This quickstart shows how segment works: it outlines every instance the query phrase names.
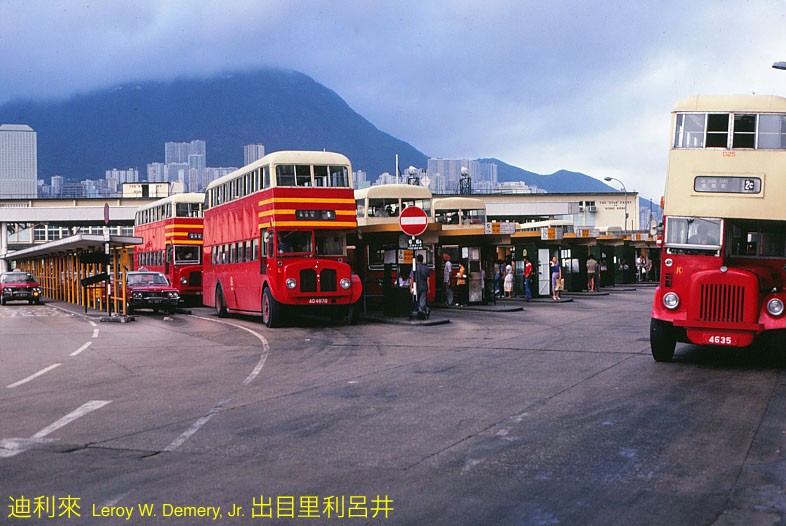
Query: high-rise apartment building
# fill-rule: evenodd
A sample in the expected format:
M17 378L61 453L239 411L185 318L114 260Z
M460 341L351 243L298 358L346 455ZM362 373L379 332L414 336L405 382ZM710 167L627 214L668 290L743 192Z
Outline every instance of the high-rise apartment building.
M37 198L37 139L36 132L28 125L4 124L0 127L0 196L7 198Z
M170 142L165 143L165 163L169 171L169 181L179 180L185 183L187 191L197 192L203 190L204 172L206 165L206 142L202 140L193 140L190 142L184 142L180 143ZM180 178L183 163L188 166L183 178ZM174 164L179 165L175 168L170 167ZM172 178L175 171L176 178Z
M244 146L244 165L248 165L257 160L261 159L265 154L265 148L263 144L252 144Z

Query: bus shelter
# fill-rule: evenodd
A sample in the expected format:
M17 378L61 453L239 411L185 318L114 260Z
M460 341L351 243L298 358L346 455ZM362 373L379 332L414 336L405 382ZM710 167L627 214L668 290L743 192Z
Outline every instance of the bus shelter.
M125 287L112 287L116 283L125 284L125 274L133 265L133 247L142 243L141 237L92 234L78 234L67 238L9 253L6 257L11 267L35 275L45 297L78 305L98 311L125 313Z

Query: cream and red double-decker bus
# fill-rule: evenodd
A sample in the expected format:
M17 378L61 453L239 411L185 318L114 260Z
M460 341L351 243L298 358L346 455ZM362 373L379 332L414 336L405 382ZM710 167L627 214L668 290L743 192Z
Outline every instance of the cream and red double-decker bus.
M660 283L656 291L652 312L650 336L652 356L658 361L671 361L677 341L716 346L745 347L763 335L781 336L786 329L784 282L786 278L786 101L783 97L747 95L743 96L696 96L679 101L672 113L672 137L664 201L664 225Z
M235 313L260 315L269 328L282 325L294 309L327 314L350 323L357 323L362 292L361 281L347 262L346 232L357 227L350 160L338 153L315 151L282 151L272 153L209 184L206 191L204 222L204 244L203 303L215 308L219 316Z
M204 193L183 193L172 195L141 207L135 214L134 234L144 239L144 243L136 248L134 254L135 269L144 268L165 274L173 286L177 288L184 302L188 304L202 305L202 277L203 207Z

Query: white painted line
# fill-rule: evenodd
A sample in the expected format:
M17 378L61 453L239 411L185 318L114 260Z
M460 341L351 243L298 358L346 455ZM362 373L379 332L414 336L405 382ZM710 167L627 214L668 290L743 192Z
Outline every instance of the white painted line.
M15 456L20 453L42 444L50 443L56 441L53 439L43 439L21 438L12 438L8 439L0 439L0 458L9 458Z
M190 427L164 449L164 451L173 451L185 442L189 438L205 425L214 415L224 410L224 405L230 402L230 400L226 400L221 402L210 410L208 413L200 418Z
M89 348L92 344L92 342L87 342L79 348L70 354L69 356L73 357L78 355L85 350Z
M0 458L9 458L28 450L38 445L53 442L55 440L44 438L48 435L81 417L112 402L110 401L94 400L82 405L82 406L41 430L30 438L20 438L0 439Z
M428 220L426 217L404 217L400 219L400 225L422 225L427 224Z
M31 437L35 439L42 438L50 434L60 428L79 418L108 404L112 401L98 400L94 400L84 404L72 412L46 427Z
M247 385L257 377L262 370L269 354L270 349L269 344L265 337L256 331L240 325L220 320L198 316L191 316L194 318L227 325L244 330L255 336L262 344L263 350L259 360L255 367L243 382L243 385Z
M99 334L99 328L98 330L97 328L93 330L93 334L92 336L93 338L97 338Z
M26 378L19 381L6 386L6 388L14 388L26 383L52 370L61 365L61 363L56 363L41 370Z
M91 326L96 327L97 327L97 324L94 322L90 320L88 320L88 322Z

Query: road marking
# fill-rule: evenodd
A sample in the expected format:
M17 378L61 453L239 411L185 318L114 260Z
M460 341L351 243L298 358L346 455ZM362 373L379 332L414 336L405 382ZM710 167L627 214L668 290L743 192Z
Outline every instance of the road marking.
M56 421L38 432L29 438L20 438L0 439L0 458L9 458L28 450L37 445L54 442L54 439L45 439L46 436L87 414L103 407L112 402L104 400L94 400L84 404L75 410Z
M85 350L89 348L92 344L92 342L87 342L78 349L71 353L69 356L73 357L78 355Z
M88 322L91 326L96 327L97 327L97 324L91 320L88 320Z
M216 414L223 411L225 405L229 403L232 400L224 400L211 409L209 412L200 418L190 427L164 449L164 451L173 451L185 442L189 438L197 432L202 427Z
M263 350L258 362L252 371L243 382L243 385L247 385L257 377L262 370L269 354L270 349L269 344L265 337L259 333L246 327L226 321L210 318L198 316L191 316L194 318L227 325L246 331L255 336L262 344Z
M31 437L35 439L42 438L50 434L60 428L83 416L104 406L112 402L111 401L101 400L94 400L84 404L64 417L46 427Z
M93 330L93 334L92 336L93 338L97 338L99 334L99 328L98 330L97 328Z
M26 383L52 370L61 365L61 363L56 363L41 370L26 378L19 381L6 386L6 388L14 388Z

